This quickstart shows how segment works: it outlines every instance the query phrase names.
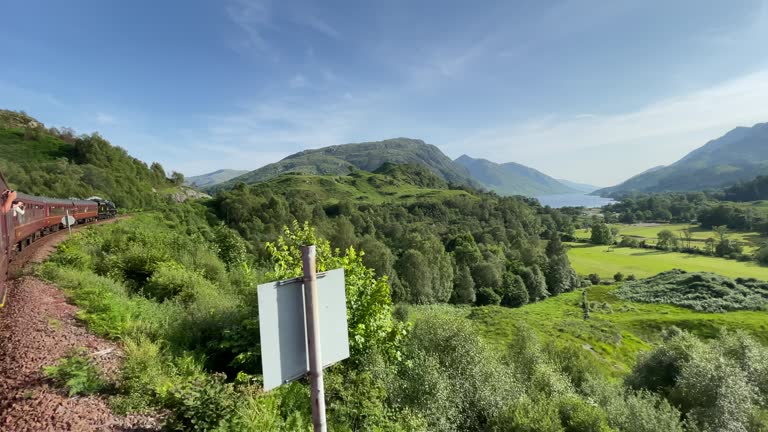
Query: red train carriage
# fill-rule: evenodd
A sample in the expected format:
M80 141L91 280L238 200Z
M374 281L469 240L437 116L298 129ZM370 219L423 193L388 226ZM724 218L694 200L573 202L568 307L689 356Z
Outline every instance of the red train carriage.
M65 200L34 196L18 193L15 202L24 204L24 214L13 214L14 235L19 251L42 236L56 231L66 226L62 224L62 219L68 215L73 217L78 224L86 223L98 220L98 205L95 201L77 200Z
M116 217L116 212L114 204L108 201L101 200L97 202L92 200L68 199L56 199L29 195L10 191L6 181L0 173L0 238L0 308L4 304L6 292L6 281L8 274L9 263L16 252L22 250L33 242L41 237L66 227L62 220L68 215L75 219L75 223L80 224L92 222L102 219ZM100 214L100 205L103 210Z

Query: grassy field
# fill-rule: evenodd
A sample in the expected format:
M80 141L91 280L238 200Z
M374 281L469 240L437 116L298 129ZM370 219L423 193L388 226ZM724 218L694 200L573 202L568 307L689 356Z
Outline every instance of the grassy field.
M457 308L458 313L464 314L475 323L485 339L499 349L504 349L514 337L521 326L530 327L545 340L549 340L559 344L569 344L579 346L591 352L605 371L614 376L621 376L629 370L639 352L648 350L660 340L660 331L673 325L707 338L715 337L722 328L742 329L751 333L764 343L768 343L768 313L743 311L723 313L703 313L668 305L635 303L622 300L613 294L615 286L596 286L589 289L589 300L601 304L600 310L592 310L590 320L584 320L580 306L581 296L580 291L560 295L541 302L514 309L501 307Z
M606 246L596 246L572 243L568 255L575 270L580 274L586 275L597 272L602 278L610 278L619 271L625 275L633 274L639 278L651 276L661 272L677 268L689 271L701 271L712 272L731 277L750 277L764 280L768 280L768 267L761 266L754 262L741 262L719 258L673 252L667 252L650 249L615 248L610 249Z
M619 236L627 236L635 238L638 240L644 240L649 244L654 245L658 238L657 236L659 232L666 229L670 230L679 236L685 228L690 229L692 236L692 246L697 246L704 249L704 242L709 238L717 238L717 235L711 230L700 228L699 226L687 224L663 224L647 226L640 225L615 224L610 227L615 227L619 229ZM728 238L741 242L744 246L744 252L749 253L753 252L765 242L768 238L756 232L737 232L733 231L728 233ZM575 237L583 239L589 239L592 231L581 229L575 231Z

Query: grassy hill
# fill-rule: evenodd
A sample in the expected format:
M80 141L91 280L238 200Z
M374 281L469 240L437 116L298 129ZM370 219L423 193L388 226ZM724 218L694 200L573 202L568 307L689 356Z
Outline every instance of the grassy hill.
M297 173L309 175L345 175L356 169L374 172L387 162L398 164L417 164L425 166L442 179L451 183L479 187L478 183L471 179L468 171L460 165L455 163L436 147L419 140L404 138L398 138L375 142L357 143L332 146L318 149L306 150L289 156L277 162L260 168L213 187L214 190L229 188L240 182L251 184L265 181L286 173Z
M532 168L512 162L499 164L483 159L476 159L463 155L454 161L467 169L473 178L480 182L484 187L503 195L518 195L531 196L572 193L578 193L576 189L569 187L550 177Z
M196 176L186 177L185 182L186 185L202 188L222 183L234 178L248 173L248 171L246 170L222 169L209 173Z
M768 122L748 127L739 127L693 151L672 165L655 168L635 176L619 185L598 190L593 193L603 196L619 193L634 191L644 192L687 191L727 187L741 181L748 181L768 171Z
M374 173L358 170L346 175L317 175L290 173L250 186L255 191L285 195L304 196L311 202L332 203L347 200L359 203L408 202L430 198L441 199L459 196L474 197L463 190L449 190L446 182L435 176L429 180L419 179L419 173L423 174L419 166L403 166L390 164L378 173Z
M158 203L159 196L152 191L173 189L176 185L166 177L165 170L158 164L149 165L129 155L124 149L112 145L98 134L76 136L71 129L46 128L44 124L23 112L0 110L0 170L12 187L27 193L55 197L87 197L96 195L112 200L119 206L125 208L140 208Z

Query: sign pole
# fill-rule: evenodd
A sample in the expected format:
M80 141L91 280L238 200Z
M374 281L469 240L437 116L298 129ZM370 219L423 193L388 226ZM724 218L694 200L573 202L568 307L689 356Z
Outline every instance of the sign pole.
M314 432L327 432L325 408L324 387L321 353L319 319L319 309L316 270L316 249L314 244L301 247L302 255L304 290L307 342L309 362L309 371L311 386L311 404Z

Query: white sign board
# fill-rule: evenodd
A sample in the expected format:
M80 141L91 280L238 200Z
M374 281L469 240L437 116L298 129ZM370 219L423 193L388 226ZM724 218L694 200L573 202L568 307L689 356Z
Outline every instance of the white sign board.
M302 377L309 371L307 345L303 282L301 278L291 280L267 283L258 286L258 302L264 387L265 391ZM349 350L344 275L343 268L317 274L317 282L319 310L321 360L324 368L349 357Z
M74 217L69 215L62 218L61 222L65 227L69 227L75 225L76 221Z

